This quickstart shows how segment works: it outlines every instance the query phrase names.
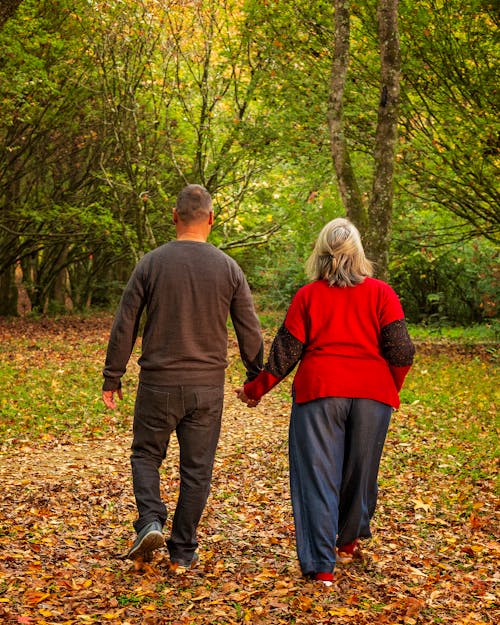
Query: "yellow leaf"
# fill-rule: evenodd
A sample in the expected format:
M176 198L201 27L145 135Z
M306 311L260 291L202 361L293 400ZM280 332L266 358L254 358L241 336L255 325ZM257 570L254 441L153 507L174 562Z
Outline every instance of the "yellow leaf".
M414 510L422 509L426 512L429 512L431 508L431 504L427 503L420 499L413 499L412 501L414 504Z

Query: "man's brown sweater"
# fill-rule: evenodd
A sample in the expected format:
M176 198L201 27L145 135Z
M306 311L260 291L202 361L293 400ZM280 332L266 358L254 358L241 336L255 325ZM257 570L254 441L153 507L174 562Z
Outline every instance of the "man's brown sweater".
M179 385L190 386L223 384L227 358L227 319L231 317L238 341L241 357L247 371L248 379L253 379L262 367L263 347L260 325L254 308L249 286L241 269L235 261L211 244L187 240L170 242L146 254L137 265L125 289L112 327L105 364L103 390L115 390L119 388L138 333L141 314L147 311L142 341L142 353L139 360L141 382L167 386Z

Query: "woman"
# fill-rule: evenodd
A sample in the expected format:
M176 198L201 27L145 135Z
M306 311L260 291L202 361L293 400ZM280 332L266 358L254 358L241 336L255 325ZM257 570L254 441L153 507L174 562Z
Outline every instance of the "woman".
M372 277L372 264L366 259L358 231L347 219L339 218L328 223L321 232L305 268L312 281L297 292L292 301L283 324L274 339L266 366L255 379L236 391L239 398L250 406L255 406L261 397L288 375L300 361L294 380L289 440L290 479L298 557L303 574L331 586L336 560L353 558L359 549L359 539L371 537L370 522L376 507L378 469L392 411L399 406L399 391L413 361L414 349L406 328L403 311L397 295L389 285Z

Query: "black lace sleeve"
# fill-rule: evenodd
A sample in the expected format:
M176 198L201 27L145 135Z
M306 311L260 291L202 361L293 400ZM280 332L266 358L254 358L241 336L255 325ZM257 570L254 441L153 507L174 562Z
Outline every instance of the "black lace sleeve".
M297 339L282 325L279 329L272 344L268 360L265 367L271 374L282 379L288 375L294 368L300 359L305 345Z
M408 333L405 320L401 319L393 322L383 327L381 331L381 346L382 354L389 364L396 367L403 367L412 365L415 352L415 348Z

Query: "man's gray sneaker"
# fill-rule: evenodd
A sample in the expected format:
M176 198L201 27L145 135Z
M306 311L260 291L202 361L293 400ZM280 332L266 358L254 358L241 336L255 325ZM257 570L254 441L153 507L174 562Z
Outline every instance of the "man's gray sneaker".
M146 561L152 560L151 559L153 551L164 546L164 540L161 523L154 521L143 528L139 533L134 543L126 556L129 559L135 560L141 557Z
M168 564L167 571L169 574L178 575L182 575L186 573L196 567L199 561L199 557L197 553L194 553L192 558L190 562L182 560L172 561L171 559Z

